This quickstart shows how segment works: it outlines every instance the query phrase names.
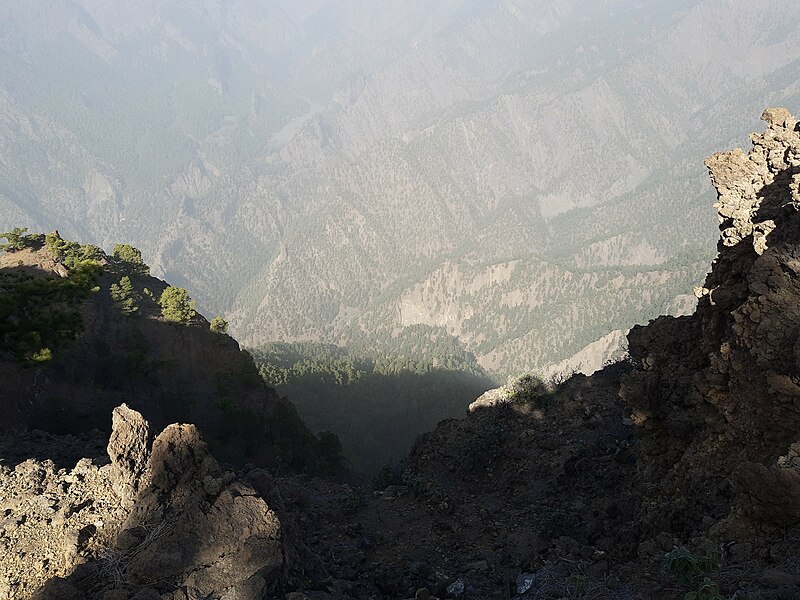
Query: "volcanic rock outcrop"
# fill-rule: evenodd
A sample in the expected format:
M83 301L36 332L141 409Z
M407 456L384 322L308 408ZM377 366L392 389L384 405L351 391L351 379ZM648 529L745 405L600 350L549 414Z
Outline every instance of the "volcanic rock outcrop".
M150 450L147 424L140 414L123 405L114 410L114 430L107 449L111 462L101 467L84 458L72 471L55 471L52 462L29 460L0 473L0 514L4 515L0 567L0 597L52 599L117 598L217 598L260 599L286 575L288 549L280 520L255 490L218 466L194 425L170 425L156 437Z
M682 318L661 317L646 327L635 327L630 334L630 355L639 368L624 379L621 396L633 407L635 421L648 431L643 452L650 458L644 480L654 486L652 510L667 520L725 516L729 507L761 524L788 525L800 523L800 473L793 459L800 430L800 211L800 133L797 122L786 109L767 109L761 117L768 123L765 133L751 135L753 147L747 154L740 149L715 154L705 161L718 194L717 208L722 228L717 257L703 287L698 289L699 303L696 314ZM722 525L727 536L735 533Z

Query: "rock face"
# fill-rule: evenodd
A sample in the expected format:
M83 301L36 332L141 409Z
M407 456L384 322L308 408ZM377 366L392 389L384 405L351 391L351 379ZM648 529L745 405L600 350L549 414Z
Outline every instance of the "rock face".
M717 207L721 232L717 257L703 287L696 292L700 301L694 315L675 319L663 316L646 327L636 327L630 334L630 354L639 367L624 379L621 393L633 408L635 420L650 432L644 451L653 458L644 479L662 482L662 490L684 489L677 502L663 496L656 502L654 512L667 510L669 514L741 513L763 525L791 525L800 523L797 501L800 496L800 473L788 450L800 434L800 211L800 133L797 122L786 109L767 109L761 117L768 123L765 133L750 136L754 147L747 153L739 149L713 155L705 162L718 193ZM702 484L703 494L687 489L694 483Z
M260 599L286 575L288 551L280 520L258 493L218 466L196 428L191 425L170 425L148 446L148 425L140 414L123 405L114 411L114 430L109 445L110 464L99 466L84 458L72 471L55 471L51 462L26 461L0 475L0 510L4 516L0 565L0 596L4 598L202 598Z
M233 474L222 472L208 450L197 429L192 425L170 425L154 441L148 469L150 481L141 491L117 538L116 551L127 560L124 566L126 588L132 592L138 587L151 587L163 593L178 589L185 590L188 597L260 598L268 587L276 582L285 563L280 520L251 487L235 480Z

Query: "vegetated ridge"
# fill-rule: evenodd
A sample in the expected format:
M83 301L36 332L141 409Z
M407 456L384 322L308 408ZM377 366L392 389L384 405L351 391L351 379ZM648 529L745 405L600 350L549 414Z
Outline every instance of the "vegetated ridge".
M98 247L64 240L55 232L45 235L16 230L7 234L6 252L0 255L0 376L4 382L1 395L0 432L40 429L60 434L90 434L93 430L110 431L112 407L124 402L142 412L157 429L176 421L199 423L217 455L227 460L247 459L256 464L303 470L337 468L323 460L325 441L314 436L299 419L293 406L265 385L251 359L226 332L225 322L216 318L210 323L197 312L187 291L150 276L138 249L119 243L111 256Z

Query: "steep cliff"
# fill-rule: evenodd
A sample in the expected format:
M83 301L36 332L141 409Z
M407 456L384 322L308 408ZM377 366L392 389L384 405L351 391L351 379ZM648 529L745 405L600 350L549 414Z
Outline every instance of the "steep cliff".
M642 479L652 486L652 511L660 513L666 521L693 517L698 520L710 508L728 519L716 529L732 534L733 522L789 526L799 523L800 474L795 461L800 423L800 375L798 357L800 326L800 197L800 134L796 121L786 109L769 109L762 115L768 126L764 133L750 136L754 147L747 153L739 149L713 155L706 162L718 194L717 208L722 232L716 259L703 287L697 290L699 305L694 315L677 319L662 317L646 327L637 327L629 334L630 353L638 368L623 380L622 396L634 409L633 419L646 431L643 451L651 458Z

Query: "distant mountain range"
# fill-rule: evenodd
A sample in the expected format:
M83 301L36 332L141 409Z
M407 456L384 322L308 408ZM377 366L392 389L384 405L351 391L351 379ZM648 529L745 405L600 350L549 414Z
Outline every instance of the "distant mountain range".
M716 148L731 146L757 125L752 117L768 104L796 107L800 98L800 19L795 1L686 0L664 3L629 0L449 0L432 5L422 0L158 1L37 0L0 5L0 231L19 225L45 231L58 226L64 235L107 246L123 239L141 247L155 274L192 289L203 311L225 314L238 338L251 345L271 340L370 345L417 323L453 333L486 370L499 374L552 367L608 334L664 313L692 311L691 287L702 280L713 251L715 217L702 159Z

